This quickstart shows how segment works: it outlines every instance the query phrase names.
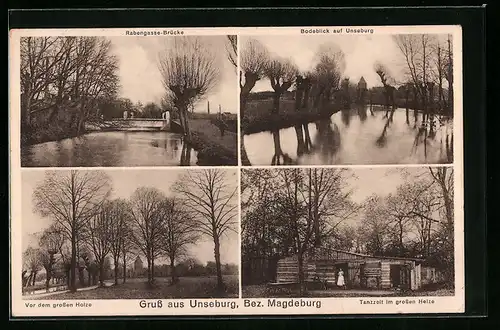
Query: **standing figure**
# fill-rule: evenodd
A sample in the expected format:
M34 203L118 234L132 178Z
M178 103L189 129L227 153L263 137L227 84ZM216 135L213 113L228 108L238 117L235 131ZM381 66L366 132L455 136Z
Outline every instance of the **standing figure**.
M342 288L345 289L346 289L344 277L344 273L342 269L338 272L337 285L337 286Z

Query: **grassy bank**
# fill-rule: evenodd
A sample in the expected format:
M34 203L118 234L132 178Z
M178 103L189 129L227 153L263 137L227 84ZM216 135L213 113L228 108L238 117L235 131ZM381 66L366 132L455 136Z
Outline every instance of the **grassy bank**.
M254 100L248 102L245 111L244 119L242 117L241 128L243 134L250 134L265 131L276 130L289 127L308 122L312 122L322 118L329 117L334 113L340 110L340 106L332 104L322 109L322 111L304 109L299 112L296 111L294 101L285 99L280 101L280 108L278 114L272 113L272 99Z
M237 134L226 130L222 137L219 128L208 119L190 119L189 123L192 134L191 146L198 151L198 165L208 166L227 165L238 165Z
M226 287L225 292L218 292L216 288L217 280L216 276L185 277L181 277L176 285L170 285L170 278L157 278L154 287L149 287L145 278L141 278L127 279L126 283L121 283L116 286L102 287L91 290L79 291L72 293L68 292L45 297L43 299L57 300L76 299L158 299L201 298L237 298L239 289L238 286L238 276L234 275L223 276Z
M67 128L67 124L61 124L56 122L56 123L40 125L35 124L29 125L22 125L21 130L21 140L20 142L22 146L27 146L42 143L54 141L58 141L67 138L71 138L77 136L76 130L71 130Z

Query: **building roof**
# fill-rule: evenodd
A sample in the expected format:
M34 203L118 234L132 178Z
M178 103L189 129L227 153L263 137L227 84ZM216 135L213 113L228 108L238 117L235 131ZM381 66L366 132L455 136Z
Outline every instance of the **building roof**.
M325 251L329 252L333 252L345 254L350 255L361 258L381 259L392 260L399 260L416 261L423 262L424 260L423 259L406 257L381 256L377 256L364 254L336 249L332 248L321 248L319 249Z

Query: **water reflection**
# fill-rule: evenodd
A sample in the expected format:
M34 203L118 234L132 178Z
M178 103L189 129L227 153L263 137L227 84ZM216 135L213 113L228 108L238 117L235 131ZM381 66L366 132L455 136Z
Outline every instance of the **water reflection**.
M79 137L44 143L22 148L21 155L22 166L29 167L67 167L71 166L82 167L100 166L104 167L119 166L159 166L196 165L198 153L184 143L181 135L168 132L121 132L94 132Z
M391 109L371 110L370 107L359 106L353 109L338 112L329 119L288 128L272 132L262 132L245 136L244 143L247 156L252 165L278 165L299 164L303 165L346 164L400 164L423 163L449 163L453 161L453 135L452 124L450 120L437 116L422 124L422 116L412 116L408 122L405 109Z

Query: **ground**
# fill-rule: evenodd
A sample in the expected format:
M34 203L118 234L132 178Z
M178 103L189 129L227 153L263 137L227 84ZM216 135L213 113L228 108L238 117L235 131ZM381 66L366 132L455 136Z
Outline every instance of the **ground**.
M412 296L453 296L455 292L451 289L441 289L425 291L407 291L405 292L393 290L373 290L349 289L345 290L337 289L331 289L327 290L308 290L305 296L312 297L390 297L405 296L403 297ZM267 289L265 284L263 285L250 285L242 287L242 296L245 298L281 297L299 297L299 293L294 290L283 290L279 292L270 293Z
M226 285L226 292L219 294L216 291L216 276L204 277L181 277L176 285L173 286L169 285L170 278L156 278L157 282L155 288L148 288L145 278L140 278L128 279L124 285L120 279L119 286L110 286L88 290L79 291L75 293L68 292L42 297L40 299L60 300L69 299L164 299L187 298L238 298L238 275L229 275L223 277ZM33 296L29 299L36 299Z

